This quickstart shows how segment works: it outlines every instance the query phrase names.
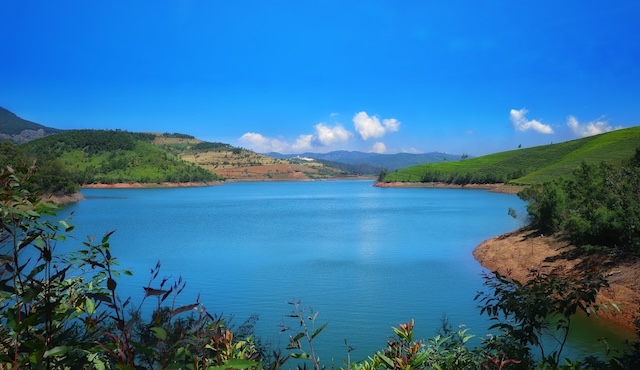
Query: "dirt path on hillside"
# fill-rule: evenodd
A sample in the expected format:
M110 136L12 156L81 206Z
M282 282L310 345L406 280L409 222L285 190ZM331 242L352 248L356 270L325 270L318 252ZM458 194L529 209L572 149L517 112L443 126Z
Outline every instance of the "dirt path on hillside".
M474 257L485 267L517 280L524 281L531 269L543 269L564 268L569 269L580 268L595 269L607 277L610 287L602 290L597 298L603 303L615 303L621 308L621 313L599 311L599 317L630 330L635 329L634 321L637 316L640 305L640 260L628 261L621 263L614 264L605 257L600 256L587 258L574 256L575 247L557 237L540 235L533 231L525 229L521 229L514 232L502 235L488 240L479 245L473 252Z

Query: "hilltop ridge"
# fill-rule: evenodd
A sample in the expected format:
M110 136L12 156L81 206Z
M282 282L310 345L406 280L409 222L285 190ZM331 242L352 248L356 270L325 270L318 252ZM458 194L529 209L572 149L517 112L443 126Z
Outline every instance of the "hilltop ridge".
M9 141L16 144L20 144L62 131L62 130L49 127L30 121L24 119L4 108L0 106L0 141Z

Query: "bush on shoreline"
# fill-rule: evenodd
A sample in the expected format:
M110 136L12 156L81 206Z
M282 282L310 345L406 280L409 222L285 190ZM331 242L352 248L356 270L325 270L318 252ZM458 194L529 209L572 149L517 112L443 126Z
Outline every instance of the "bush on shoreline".
M524 200L528 202L527 208L532 226L545 233L563 233L573 244L585 246L585 250L604 250L615 254L640 256L640 146L634 157L628 160L623 166L616 168L605 162L598 165L584 164L574 171L574 176L570 179L562 179L527 188L518 194Z

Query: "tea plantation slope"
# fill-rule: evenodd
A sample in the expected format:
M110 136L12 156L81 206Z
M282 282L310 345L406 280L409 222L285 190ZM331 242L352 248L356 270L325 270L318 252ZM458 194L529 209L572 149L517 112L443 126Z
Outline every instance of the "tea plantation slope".
M465 160L452 162L429 163L410 167L393 172L384 177L383 182L440 182L461 184L474 183L495 183L506 182L525 185L529 184L540 183L562 176L570 175L581 162L596 163L604 160L616 165L633 156L636 147L640 146L640 127L633 127L566 142L497 153Z
M640 146L640 127L633 127L633 128L614 131L609 133L596 136L586 142L576 150L563 157L558 161L526 175L516 180L517 182L525 184L541 183L557 177L563 176L571 172L583 162L592 163L598 163L602 161L606 161L613 164L619 164L626 160L632 156L636 148Z

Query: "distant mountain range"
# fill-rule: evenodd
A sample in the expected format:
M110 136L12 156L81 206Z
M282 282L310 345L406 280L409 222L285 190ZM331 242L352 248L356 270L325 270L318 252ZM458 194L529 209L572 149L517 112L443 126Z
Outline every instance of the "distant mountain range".
M48 127L21 118L4 108L0 107L0 141L10 141L16 144L20 144L52 134L61 132L62 130Z
M385 154L373 153L368 153L356 151L334 151L326 153L317 153L283 154L275 152L265 153L263 154L271 157L280 159L299 160L311 159L323 162L329 162L333 165L337 164L346 164L352 166L358 166L362 167L359 173L377 174L383 169L391 171L420 164L427 163L450 161L457 161L463 158L461 155L437 152L423 153L418 154L410 153Z

